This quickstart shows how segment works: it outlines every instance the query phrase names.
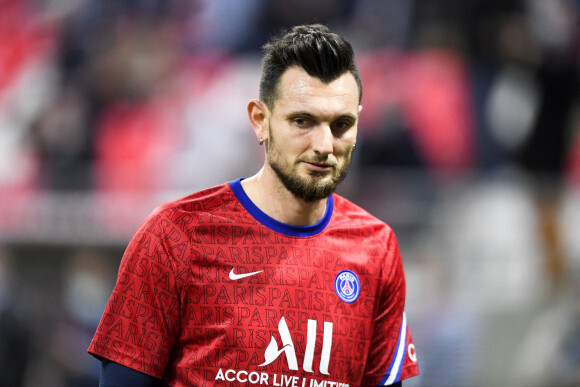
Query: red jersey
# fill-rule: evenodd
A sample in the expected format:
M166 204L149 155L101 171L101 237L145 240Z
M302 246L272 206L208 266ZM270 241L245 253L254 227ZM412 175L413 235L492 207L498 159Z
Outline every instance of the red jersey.
M115 287L89 349L90 353L164 380L167 386L270 386L323 387L387 385L418 374L415 352L404 314L405 282L401 258L394 233L386 224L337 194L328 197L325 216L315 225L302 227L287 225L270 218L253 204L243 190L239 179L161 206L148 217L133 237L122 259Z

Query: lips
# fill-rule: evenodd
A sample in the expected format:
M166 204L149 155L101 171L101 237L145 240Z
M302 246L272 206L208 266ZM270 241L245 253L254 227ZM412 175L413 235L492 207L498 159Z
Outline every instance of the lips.
M334 168L337 166L335 164L323 163L316 162L304 161L304 163L305 163L312 169L320 171L326 171L330 169Z
M337 163L333 161L326 158L324 159L319 159L313 158L315 159L309 159L306 158L302 159L297 160L305 163L315 166L323 168L333 167L337 167Z
M321 163L311 162L307 162L310 164L320 167L333 167L336 165L332 164Z

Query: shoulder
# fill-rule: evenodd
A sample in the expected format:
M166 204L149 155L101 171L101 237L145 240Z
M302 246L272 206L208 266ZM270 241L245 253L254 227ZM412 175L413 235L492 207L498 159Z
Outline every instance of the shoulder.
M127 257L138 252L144 256L150 257L167 267L170 262L177 264L185 262L189 250L188 246L195 242L198 234L209 229L223 218L227 217L226 212L235 213L234 204L235 198L227 183L203 190L182 198L162 204L150 213L141 224L132 238L126 251ZM160 244L164 248L158 248Z
M334 207L333 212L333 217L337 224L348 224L352 226L356 226L368 228L372 228L375 232L379 230L388 234L392 234L394 232L387 223L373 215L363 208L349 200L337 194L333 194Z
M161 218L174 222L187 223L198 217L208 216L222 212L233 211L237 202L236 198L228 183L226 183L202 190L182 198L164 203L153 210L148 217L148 221L154 221Z

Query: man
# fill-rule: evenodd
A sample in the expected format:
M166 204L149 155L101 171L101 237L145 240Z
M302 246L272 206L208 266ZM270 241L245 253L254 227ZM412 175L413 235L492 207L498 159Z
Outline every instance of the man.
M362 87L349 42L320 25L299 26L265 44L259 100L248 102L248 115L260 144L265 145L265 164L256 175L214 187L162 206L155 210L134 235L121 262L117 283L88 352L102 359L101 385L239 386L256 385L312 387L390 385L418 373L414 348L404 315L405 283L400 253L394 234L387 225L333 192L345 175L355 145Z

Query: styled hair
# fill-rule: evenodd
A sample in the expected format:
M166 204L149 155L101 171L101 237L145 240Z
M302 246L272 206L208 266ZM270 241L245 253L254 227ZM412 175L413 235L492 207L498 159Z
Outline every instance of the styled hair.
M277 89L280 79L285 71L290 67L297 66L305 70L309 75L317 78L325 83L329 83L337 79L345 73L350 72L355 78L359 91L359 102L362 97L362 84L359 72L354 61L354 54L351 44L341 36L330 31L326 26L318 24L294 26L290 31L285 31L274 37L263 46L262 70L259 93L259 99L272 109L277 98Z

